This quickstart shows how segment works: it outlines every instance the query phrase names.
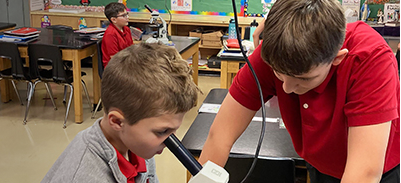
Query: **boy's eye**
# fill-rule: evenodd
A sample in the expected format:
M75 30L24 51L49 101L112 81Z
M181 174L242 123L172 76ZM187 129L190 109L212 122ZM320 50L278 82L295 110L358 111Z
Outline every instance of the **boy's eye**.
M303 81L309 81L311 79L309 78L297 78Z
M159 136L160 135L165 135L168 131L168 129L165 129L167 130L157 132Z

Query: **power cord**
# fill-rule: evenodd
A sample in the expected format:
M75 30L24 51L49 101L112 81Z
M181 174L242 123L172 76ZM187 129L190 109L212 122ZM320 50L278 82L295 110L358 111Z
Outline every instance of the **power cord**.
M260 96L262 112L262 127L258 142L258 143L252 164L246 175L241 182L241 183L245 183L245 182L253 171L256 165L256 163L258 159L261 146L264 137L265 131L266 121L266 111L263 96L261 87L259 81L253 68L243 48L239 32L238 19L236 8L235 0L232 0L232 4L234 13L235 25L238 43L244 58L249 67L250 71L251 71L257 85Z

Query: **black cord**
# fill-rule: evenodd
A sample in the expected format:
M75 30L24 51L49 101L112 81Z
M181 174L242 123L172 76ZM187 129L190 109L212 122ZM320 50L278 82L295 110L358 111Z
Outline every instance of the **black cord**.
M244 183L246 180L250 175L254 169L259 156L260 149L262 144L265 132L266 120L265 122L266 116L265 118L266 113L265 110L266 112L263 96L261 87L255 72L250 62L249 61L243 48L239 32L238 20L236 8L235 0L232 0L232 2L234 14L235 23L237 38L242 54L245 60L249 67L250 71L251 71L257 85L260 96L262 112L262 127L258 143L252 164L246 175L240 183Z
M172 17L171 13L167 5L167 0L165 0L165 7L167 10L169 14L169 19L168 26L170 26L171 21ZM168 32L168 29L167 30Z

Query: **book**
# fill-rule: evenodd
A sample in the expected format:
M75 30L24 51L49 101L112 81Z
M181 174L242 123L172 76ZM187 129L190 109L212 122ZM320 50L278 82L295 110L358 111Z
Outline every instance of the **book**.
M85 12L85 9L80 9L64 8L53 8L48 10L50 11L48 12L53 12L68 13L72 13L76 14Z
M34 35L21 37L21 36L2 35L0 35L0 41L11 42L29 42L37 39L39 35L40 34L36 34Z
M400 22L392 21L385 23L385 26L393 27L397 27L400 26Z
M20 28L8 31L5 31L4 34L19 36L28 36L40 33L40 31L36 30L38 29L27 27L22 27L24 28Z

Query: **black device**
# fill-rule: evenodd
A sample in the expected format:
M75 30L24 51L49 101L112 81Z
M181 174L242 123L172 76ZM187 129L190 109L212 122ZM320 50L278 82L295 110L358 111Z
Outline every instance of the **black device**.
M174 134L171 134L164 142L164 143L167 147L177 158L186 168L194 177L202 168L202 166L192 155L183 145L179 140Z

